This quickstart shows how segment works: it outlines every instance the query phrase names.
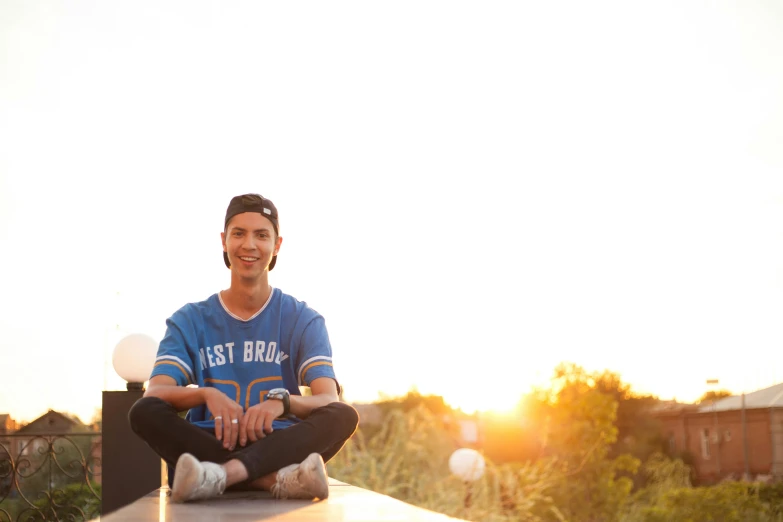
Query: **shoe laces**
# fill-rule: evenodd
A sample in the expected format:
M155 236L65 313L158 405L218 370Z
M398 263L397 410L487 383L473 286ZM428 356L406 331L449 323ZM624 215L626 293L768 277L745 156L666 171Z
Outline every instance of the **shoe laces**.
M278 498L283 498L298 490L302 489L301 485L299 482L299 464L278 470L276 481L272 489L273 494Z
M225 489L225 482L226 476L222 471L221 466L216 464L207 465L211 463L202 463L203 468L205 473L203 482L200 486L200 489L210 489L216 486L220 495Z

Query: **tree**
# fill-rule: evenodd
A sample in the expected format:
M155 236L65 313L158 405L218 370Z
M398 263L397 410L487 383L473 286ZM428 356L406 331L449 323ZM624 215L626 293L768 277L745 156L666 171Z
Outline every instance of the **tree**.
M101 507L101 486L95 482L88 485L84 484L69 484L61 490L54 492L51 497L40 499L35 502L35 508L41 511L47 519L58 520L89 521L100 515Z
M648 460L652 455L667 451L667 445L662 433L661 422L650 414L651 409L660 401L657 397L650 395L641 395L633 392L629 384L623 382L619 374L606 370L589 375L597 390L613 397L617 403L617 416L615 424L617 428L617 439L609 451L609 457L614 458L627 453L643 462ZM634 478L635 487L643 487L646 482L646 474L637 474Z
M706 392L698 399L697 403L701 404L702 403L709 402L721 399L727 397L734 396L730 391L725 389L719 390L711 390Z
M11 456L5 446L0 442L0 502L9 495L13 484L13 472L11 460Z
M409 412L423 406L427 410L436 415L444 415L454 412L446 403L442 396L434 395L423 395L415 389L411 389L405 396L388 399L376 403L385 413L394 410L400 410L404 412Z
M763 522L780 520L780 504L769 499L761 492L767 490L766 485L743 482L726 482L708 487L691 487L686 484L676 485L677 477L683 478L687 472L680 461L657 461L656 466L664 471L665 482L653 482L651 486L637 493L632 502L627 505L621 518L622 522L710 521L733 522Z
M551 462L531 463L519 466L498 466L487 459L485 473L475 482L467 483L450 473L448 462L453 451L457 448L449 434L442 430L440 417L421 405L405 413L400 407L389 412L380 432L368 439L360 432L347 442L343 450L328 463L329 475L337 479L390 496L421 507L464 519L497 522L543 522L560 513L549 495L555 465Z
M97 428L98 432L102 430L102 408L95 408L93 415L90 421L90 426Z
M552 389L537 391L538 404L530 412L544 429L542 443L545 457L556 462L559 474L550 491L551 496L566 519L575 522L612 521L617 519L619 510L631 493L632 481L621 473L635 474L640 464L639 460L629 455L610 456L610 451L617 438L618 430L616 426L618 404L614 397L597 386L595 376L575 364L562 364L556 368ZM551 520L558 520L553 514Z
M85 485L91 477L89 472L91 443L92 437L68 435L60 436L38 435L27 441L23 449L24 455L16 459L16 474L19 492L30 502L56 494L71 484Z

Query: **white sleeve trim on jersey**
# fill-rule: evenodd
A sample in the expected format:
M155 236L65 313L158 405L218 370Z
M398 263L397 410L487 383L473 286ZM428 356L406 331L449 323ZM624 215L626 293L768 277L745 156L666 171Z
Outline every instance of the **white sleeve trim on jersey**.
M309 365L314 362L320 360L328 362L331 366L332 358L328 356L315 356L305 361L300 365L298 373L298 380L301 386L306 386L304 379L304 374L308 368Z
M177 362L183 366L187 371L187 376L191 383L195 383L194 375L192 370L188 364L180 358L172 355L164 355L156 358L156 362L163 360L172 360Z

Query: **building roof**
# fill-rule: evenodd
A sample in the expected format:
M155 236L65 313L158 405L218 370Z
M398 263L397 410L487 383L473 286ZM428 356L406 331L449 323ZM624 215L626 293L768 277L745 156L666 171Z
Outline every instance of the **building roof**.
M679 414L685 411L690 411L696 408L696 405L688 403L681 403L674 400L660 400L650 406L648 411L655 415L673 413Z
M779 407L783 408L783 382L760 390L745 394L745 409L762 409ZM742 409L742 396L729 396L714 402L710 401L702 403L699 407L698 412L729 411Z
M18 430L19 433L26 432L32 433L43 432L50 430L55 426L59 426L55 429L64 429L64 425L67 425L71 431L75 430L80 431L86 428L84 424L76 417L70 414L65 414L50 409L49 411Z

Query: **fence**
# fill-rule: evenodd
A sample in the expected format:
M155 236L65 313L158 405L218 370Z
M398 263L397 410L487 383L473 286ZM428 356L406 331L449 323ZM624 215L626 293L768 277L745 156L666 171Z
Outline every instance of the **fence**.
M0 436L0 522L85 521L98 517L101 512L101 447L102 441L100 432L71 433L17 433Z

